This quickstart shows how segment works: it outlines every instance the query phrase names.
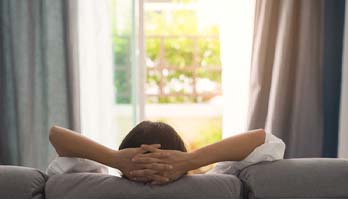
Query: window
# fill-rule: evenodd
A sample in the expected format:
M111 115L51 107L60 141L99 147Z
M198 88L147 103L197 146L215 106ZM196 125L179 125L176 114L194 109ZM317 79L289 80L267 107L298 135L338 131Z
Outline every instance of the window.
M162 121L173 125L180 134L187 142L189 148L193 149L217 141L223 136L229 136L245 130L248 98L248 83L251 54L253 7L253 1L205 0L143 0L135 1L111 0L112 33L114 73L115 103L114 112L119 140L138 122L145 119Z
M182 4L170 3L153 3L149 2L145 4L145 26L146 56L147 82L146 87L147 103L193 103L206 102L216 96L221 95L221 66L219 54L220 52L218 26L214 25L199 27L199 19L197 15L196 7L186 5L186 7L178 6Z
M145 90L146 96L145 115L146 119L163 121L173 125L179 133L186 141L189 148L194 149L203 145L217 141L221 138L222 131L222 112L220 104L218 104L222 94L221 87L221 71L220 52L219 31L218 24L214 23L205 24L200 17L200 8L197 1L145 1L144 10L144 23L145 47L146 55L145 59L146 75L146 85Z

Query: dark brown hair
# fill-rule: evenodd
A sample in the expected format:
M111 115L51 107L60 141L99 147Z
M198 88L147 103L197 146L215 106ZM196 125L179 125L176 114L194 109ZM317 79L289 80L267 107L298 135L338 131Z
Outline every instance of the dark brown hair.
M183 141L174 128L167 124L162 122L143 121L134 127L123 140L119 148L120 149L131 148L135 148L139 147L143 144L161 144L161 149L176 150L186 152L187 150Z

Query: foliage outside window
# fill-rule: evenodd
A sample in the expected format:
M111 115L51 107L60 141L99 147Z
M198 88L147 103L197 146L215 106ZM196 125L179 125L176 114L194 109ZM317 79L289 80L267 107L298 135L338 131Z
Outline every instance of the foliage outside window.
M154 11L150 10L145 12L146 25L145 29L146 41L146 50L147 56L146 60L147 74L147 83L146 88L148 103L175 103L198 102L205 102L217 95L221 94L220 81L221 83L221 70L218 32L218 28L214 26L200 28L196 10L174 10L170 12L166 10Z
M146 63L146 86L145 90L148 103L171 103L206 102L215 96L221 95L221 69L218 32L217 26L208 26L200 27L197 14L195 10L174 10L169 12L166 10L153 11L155 10L145 11L145 29ZM114 28L113 31L113 40L115 59L115 85L117 92L116 99L118 103L130 103L131 94L130 69L129 51L130 47L129 32L125 31L121 32Z
M217 25L210 25L202 24L197 13L197 9L149 9L144 12L145 27L144 25L145 43L145 55L146 79L145 92L147 99L146 106L161 104L168 106L175 104L192 103L209 104L210 100L217 96L221 96L221 74L219 30ZM147 116L147 119L166 122L174 126L175 128L184 139L191 150L216 141L220 140L222 134L221 123L221 115L189 116L187 115L177 116L168 113L168 116ZM114 80L116 91L116 104L131 104L131 90L132 86L131 77L131 60L129 59L131 52L131 29L125 28L121 30L117 20L113 19L114 73ZM172 1L172 4L178 3L182 4L195 2L190 0L183 1ZM131 17L124 19L129 21ZM121 9L122 12L128 9Z

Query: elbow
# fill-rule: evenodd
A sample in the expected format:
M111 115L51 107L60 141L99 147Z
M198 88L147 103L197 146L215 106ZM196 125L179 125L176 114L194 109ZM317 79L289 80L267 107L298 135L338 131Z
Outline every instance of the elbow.
M52 145L56 151L59 156L63 156L63 154L59 148L61 148L60 144L61 142L59 136L60 138L60 131L59 133L60 127L58 126L53 126L50 128L49 135L49 140Z
M58 126L55 125L51 127L49 131L49 141L53 144L55 139L57 135L58 130Z
M266 135L266 133L264 129L257 129L257 134L259 139L262 144L265 143Z
M266 133L264 129L260 128L259 129L255 129L251 131L251 135L258 145L264 144L265 142L266 137Z
M264 129L262 128L256 130L261 134L265 134L266 133Z

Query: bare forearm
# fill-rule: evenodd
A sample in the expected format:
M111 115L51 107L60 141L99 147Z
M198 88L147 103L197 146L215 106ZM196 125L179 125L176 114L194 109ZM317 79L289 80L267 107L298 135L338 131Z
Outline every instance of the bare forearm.
M59 156L72 157L77 157L84 158L96 161L106 165L114 164L113 159L115 156L116 151L113 150L95 142L85 137L78 133L71 130L56 126L55 126L50 129L50 141L54 147L57 152Z
M254 149L264 143L265 139L265 132L261 129L257 129L259 130L255 130L245 133L241 134L227 138L221 141L204 147L192 152L191 155L192 156L191 163L191 169L195 169L200 167L214 163L224 161L240 161L247 157Z
M261 145L265 142L265 132L261 129L251 131L225 139L221 141L201 148L195 151L189 153L175 150L163 150L152 147L149 145L142 145L141 148L145 151L152 152L145 154L139 154L131 160L134 162L141 164L148 164L148 169L151 169L163 174L168 179L174 180L185 174L188 171L196 169L206 165L222 161L238 161L242 160L246 157L257 147ZM164 173L154 166L158 160L172 166L171 170ZM140 176L142 177L146 175L144 170L133 171L131 175L136 176ZM157 182L160 183L167 183L168 181L163 182Z

